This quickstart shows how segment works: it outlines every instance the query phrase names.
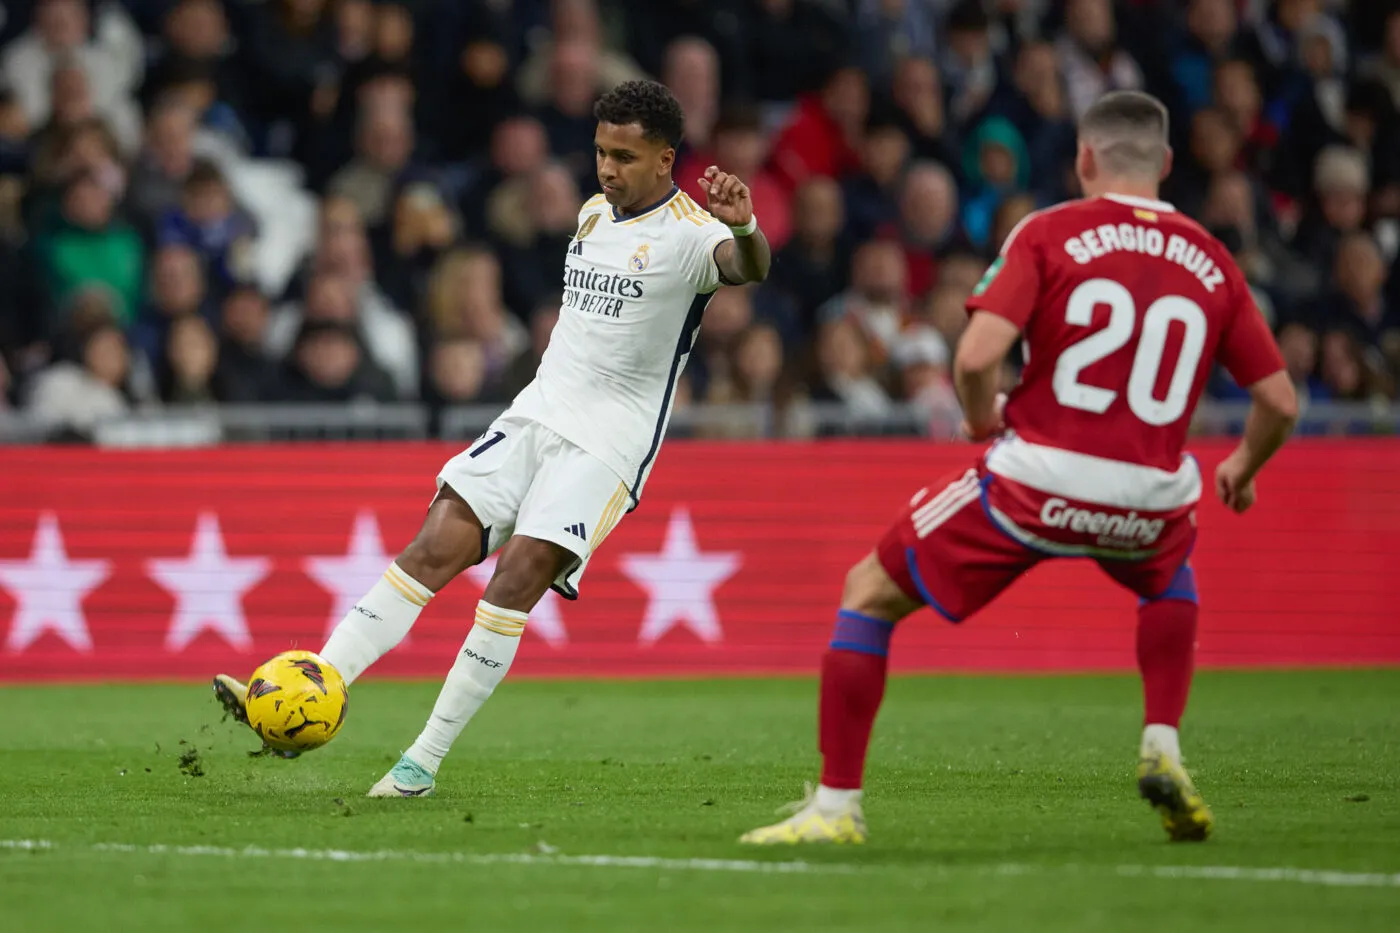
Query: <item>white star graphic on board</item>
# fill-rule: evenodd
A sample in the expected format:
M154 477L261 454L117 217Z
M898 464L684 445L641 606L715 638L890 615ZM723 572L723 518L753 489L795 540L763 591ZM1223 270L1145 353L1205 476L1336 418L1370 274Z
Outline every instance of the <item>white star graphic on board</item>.
M626 554L619 560L623 573L649 594L649 602L639 635L640 644L653 644L677 624L687 627L704 643L721 642L723 634L713 600L713 591L738 571L742 562L742 554L737 552L703 553L699 551L689 512L685 507L677 507L672 512L661 551L653 555Z
M6 645L7 650L17 653L22 652L46 631L52 631L74 650L86 653L94 647L80 603L88 594L106 580L110 573L110 562L105 560L70 560L67 556L57 518L52 512L44 512L39 517L28 560L0 560L0 584L13 595L17 603Z
M380 529L374 511L364 510L356 515L347 551L344 556L315 556L306 558L303 563L305 571L309 576L334 596L334 603L326 631L327 636L354 607L359 600L379 581L391 559L384 551Z
M560 612L561 606L561 599L557 593L551 589L546 591L529 615L526 631L536 633L552 647L559 648L568 643L568 635ZM467 576L484 591L495 570L497 559L494 555L482 563L469 568L466 572Z
M262 557L230 557L225 548L217 515L208 512L199 514L189 556L185 558L157 558L146 561L148 575L176 598L177 604L166 639L166 650L180 652L206 629L214 631L234 648L244 652L253 646L241 604L242 596L268 574L272 561Z

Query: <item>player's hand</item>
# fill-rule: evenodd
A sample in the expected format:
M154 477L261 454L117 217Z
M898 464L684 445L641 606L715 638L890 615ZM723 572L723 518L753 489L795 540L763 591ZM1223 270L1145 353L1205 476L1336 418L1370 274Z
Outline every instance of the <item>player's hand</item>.
M1256 500L1256 490L1253 478L1245 479L1245 471L1243 462L1232 454L1218 465L1215 476L1216 492L1222 503L1236 513L1241 514L1248 510Z
M1004 393L997 393L995 398L994 411L995 421L994 425L984 430L976 429L964 418L960 427L960 435L973 442L981 442L999 436L1005 431L1004 410L1008 396Z
M707 211L719 221L731 227L743 227L753 218L753 207L748 187L736 176L722 172L717 166L710 165L698 183L707 195Z

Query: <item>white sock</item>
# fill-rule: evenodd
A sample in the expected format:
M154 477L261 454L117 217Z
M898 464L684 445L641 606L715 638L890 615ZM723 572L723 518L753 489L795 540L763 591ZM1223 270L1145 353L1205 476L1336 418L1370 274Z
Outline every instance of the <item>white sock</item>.
M819 810L829 813L846 811L851 805L859 805L862 797L862 789L837 789L819 785L816 792L815 802Z
M498 608L483 600L478 605L474 624L448 676L424 730L405 754L415 762L435 774L457 737L506 675L516 654L527 619L527 613Z
M321 656L340 672L347 684L355 680L372 664L401 642L434 594L403 571L396 563L391 563L381 578L336 627L320 652Z
M1177 728L1162 724L1150 724L1144 727L1141 744L1141 754L1146 755L1153 753L1159 753L1173 761L1180 762L1179 732Z

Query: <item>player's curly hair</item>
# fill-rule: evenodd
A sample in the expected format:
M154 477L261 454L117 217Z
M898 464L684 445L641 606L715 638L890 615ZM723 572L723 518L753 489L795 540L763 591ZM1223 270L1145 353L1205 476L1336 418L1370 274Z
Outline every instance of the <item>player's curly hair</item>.
M683 137L684 114L678 100L664 84L650 80L631 80L622 83L602 96L595 104L594 116L600 122L622 125L636 123L640 125L644 137L651 140L661 140L673 148L678 147Z

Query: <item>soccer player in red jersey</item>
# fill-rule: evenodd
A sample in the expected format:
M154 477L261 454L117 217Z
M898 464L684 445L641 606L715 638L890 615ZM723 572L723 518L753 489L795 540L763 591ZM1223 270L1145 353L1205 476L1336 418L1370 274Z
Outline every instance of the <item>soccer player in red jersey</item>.
M1086 198L1034 213L1013 231L967 303L971 321L956 350L955 379L971 441L997 440L965 473L918 491L872 553L851 568L821 677L820 718L821 784L790 819L745 834L746 843L863 842L867 832L859 800L871 729L885 690L888 644L896 623L925 605L951 622L965 621L1040 561L1060 557L1087 557L1138 596L1137 657L1144 685L1145 719L1137 774L1140 794L1156 808L1172 840L1202 840L1214 819L1181 764L1177 730L1191 682L1199 602L1189 558L1196 538L1195 507L1203 487L1199 465L1183 451L1190 419L1214 361L1219 361L1253 399L1243 439L1215 471L1215 491L1226 506L1241 514L1255 502L1255 475L1288 438L1296 417L1296 397L1273 338L1227 248L1158 197L1158 186L1170 169L1166 108L1149 94L1116 91L1098 100L1080 121L1076 168ZM1009 399L996 392L999 365L1019 339L1025 341L1027 364Z

